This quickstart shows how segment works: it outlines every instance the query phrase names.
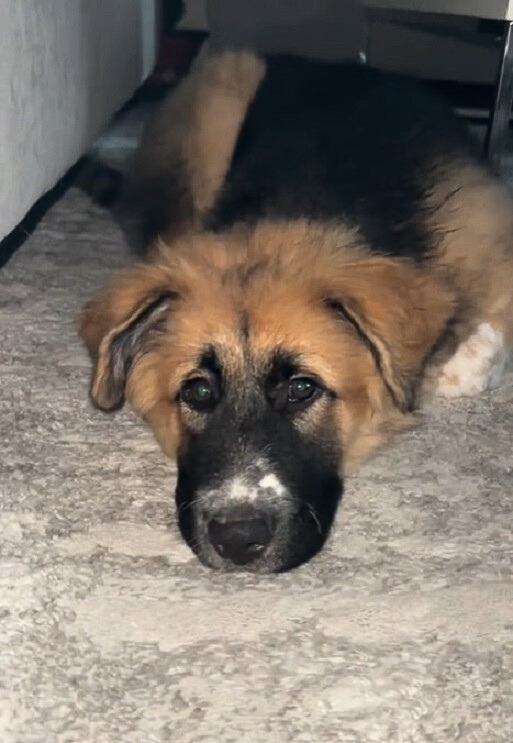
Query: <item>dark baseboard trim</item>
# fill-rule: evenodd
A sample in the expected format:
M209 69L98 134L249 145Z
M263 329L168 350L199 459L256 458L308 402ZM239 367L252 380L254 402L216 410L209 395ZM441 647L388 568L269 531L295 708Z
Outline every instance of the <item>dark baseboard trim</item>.
M0 269L4 266L16 251L32 234L40 221L51 207L60 199L75 180L82 166L82 157L78 162L69 169L61 178L54 187L38 199L22 220L4 239L0 241Z
M65 193L74 183L88 161L87 154L82 157L71 167L65 173L53 187L39 198L16 227L5 237L0 242L0 269L7 263L12 256L32 234L41 220L47 212ZM165 95L169 87L156 89L143 83L135 92L131 98L112 116L111 123L143 101L157 100Z

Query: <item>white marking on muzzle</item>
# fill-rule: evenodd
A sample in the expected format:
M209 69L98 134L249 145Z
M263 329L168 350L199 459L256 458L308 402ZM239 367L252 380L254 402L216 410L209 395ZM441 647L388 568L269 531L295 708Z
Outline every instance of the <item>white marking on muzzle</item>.
M258 494L258 489L253 486L243 477L236 476L232 479L225 482L221 489L227 499L230 501L249 503L255 500Z
M273 473L267 473L258 483L258 487L262 489L274 491L275 495L281 495L285 493L286 489L277 476Z
M271 472L264 473L258 472L245 472L241 475L237 475L224 481L218 488L205 490L202 498L207 501L206 506L212 508L218 507L227 508L237 505L254 505L257 501L263 506L267 504L280 505L287 501L288 490L275 473Z

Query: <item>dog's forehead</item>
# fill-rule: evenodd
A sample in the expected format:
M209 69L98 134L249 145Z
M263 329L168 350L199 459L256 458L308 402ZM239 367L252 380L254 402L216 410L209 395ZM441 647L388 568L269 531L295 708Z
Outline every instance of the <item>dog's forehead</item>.
M178 313L169 319L170 347L174 369L173 378L178 380L199 366L206 349L214 350L224 377L244 386L261 379L266 372L270 373L277 358L292 357L297 360L297 371L316 374L331 386L335 386L340 378L339 366L343 359L354 357L356 351L352 337L345 339L341 324L334 321L306 284L289 286L277 281L259 281L242 291L229 287L216 286L216 291L196 292L182 304Z

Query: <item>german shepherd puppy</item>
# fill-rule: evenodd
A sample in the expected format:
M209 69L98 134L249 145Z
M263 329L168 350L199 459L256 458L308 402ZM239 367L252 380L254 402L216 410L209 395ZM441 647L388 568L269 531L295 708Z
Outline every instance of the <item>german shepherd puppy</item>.
M344 473L413 420L413 413L428 395L473 395L498 383L513 341L513 203L506 189L476 157L462 127L443 102L414 82L357 65L324 63L288 57L260 58L248 52L232 52L213 57L192 73L165 102L143 137L126 198L145 252L144 260L123 272L82 311L80 333L93 359L91 397L96 406L109 412L127 401L150 424L163 451L178 462L177 506L180 532L203 563L215 568L241 568L263 572L288 570L310 559L326 542L343 489Z

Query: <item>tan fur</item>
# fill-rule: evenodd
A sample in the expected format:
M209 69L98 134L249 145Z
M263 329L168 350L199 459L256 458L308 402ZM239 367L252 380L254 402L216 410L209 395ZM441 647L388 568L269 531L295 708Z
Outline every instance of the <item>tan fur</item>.
M160 175L181 178L183 182L174 197L182 200L179 219L182 223L170 225L176 235L197 223L199 217L210 208L224 179L238 134L247 110L265 73L265 62L249 52L225 52L206 60L185 78L164 103L144 133L134 167L138 180L142 182L147 178L155 179Z
M113 286L85 309L80 332L97 361L91 396L101 405L109 339L126 326L135 311L164 288L178 292L179 298L170 311L167 330L158 347L138 359L129 376L125 394L135 410L149 421L163 450L172 457L185 431L197 425L175 402L181 381L194 374L195 362L204 346L214 345L224 368L243 396L246 376L254 369L262 368L278 347L299 355L305 372L317 375L338 394L332 406L325 399L297 419L299 427L321 437L324 424L334 415L343 443L346 469L389 438L391 433L410 422L410 416L400 410L390 391L397 375L418 376L421 366L452 311L453 296L440 278L398 260L370 258L352 231L339 227L298 222L293 224L261 224L253 231L236 230L221 236L198 235L189 237L169 248L161 244L154 264L138 266L123 274ZM384 381L367 346L350 323L327 310L322 301L331 299L343 301L386 349L387 368ZM245 343L241 326L244 316L250 337Z
M436 259L442 270L449 274L458 294L465 302L465 321L461 331L463 337L469 334L479 323L486 322L504 333L506 345L511 346L513 341L513 201L507 187L484 168L462 158L439 166L435 169L438 185L427 201L431 213L430 226L439 237Z
M131 268L120 273L116 278L111 287L101 292L84 307L80 319L80 334L91 355L97 354L100 345L105 335L113 328L121 326L137 307L144 303L153 292L167 288L172 281L172 276L166 273L161 266L149 264L140 267L136 274Z

